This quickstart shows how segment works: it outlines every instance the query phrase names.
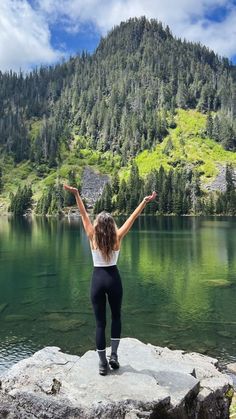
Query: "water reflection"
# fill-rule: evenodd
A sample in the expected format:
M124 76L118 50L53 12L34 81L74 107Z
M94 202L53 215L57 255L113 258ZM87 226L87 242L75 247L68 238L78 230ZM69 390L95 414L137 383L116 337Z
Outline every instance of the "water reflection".
M119 263L124 288L123 313L123 336L133 336L146 342L189 350L196 350L219 357L223 362L235 360L236 316L235 300L236 294L235 265L235 233L236 219L232 217L139 217L128 236L124 238ZM1 323L0 336L1 345L0 350L0 369L34 351L48 345L60 346L64 351L81 355L85 350L94 348L94 319L89 297L89 290L92 267L92 260L88 241L79 219L51 219L37 218L33 219L0 217L0 319ZM6 337L11 335L15 336L14 350ZM116 219L119 226L123 223L124 216ZM23 340L27 341L27 345L17 344ZM109 321L106 332L109 339Z

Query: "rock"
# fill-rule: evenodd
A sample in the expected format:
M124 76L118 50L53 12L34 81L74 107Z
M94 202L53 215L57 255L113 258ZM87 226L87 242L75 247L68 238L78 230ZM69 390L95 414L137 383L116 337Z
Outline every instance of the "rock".
M85 167L83 174L82 183L81 195L85 198L86 202L88 208L92 208L94 205L97 199L100 197L107 182L109 182L109 179L108 175L103 175L99 173L97 173L89 167Z
M234 394L230 408L230 418L232 418L232 419L236 417L236 393L234 393Z
M48 322L48 325L49 329L57 331L65 332L73 330L77 330L80 327L86 324L86 322L78 319L73 319L67 315L64 314L59 312L53 312L55 313L51 313L43 315L39 320Z
M15 322L26 321L31 321L36 319L34 318L33 318L27 315L15 314L10 314L5 316L5 321L11 321Z
M236 363L230 363L232 364L228 364L227 367L228 371L236 375Z
M1 313L5 310L8 305L8 303L3 303L1 304L0 305L0 313Z
M172 350L143 343L135 339L123 338L120 343L119 350L120 370L110 370L106 377L98 375L98 357L96 351L90 350L81 357L62 353L58 347L47 347L38 351L32 356L17 363L1 375L0 406L0 417L19 419L27 418L88 419L100 418L129 419L145 418L200 419L220 419L229 418L229 407L232 397L232 381L229 376L220 372L217 368L217 360L197 353L189 353L179 350Z
M217 163L218 173L215 178L211 183L208 183L202 186L209 191L216 191L225 192L226 190L226 177L225 179L226 173L226 165L218 164ZM234 168L233 179L234 184L236 187L236 171Z
M219 336L232 339L232 335L229 331L221 330L222 331L217 331L217 333Z
M235 285L234 283L227 280L221 279L215 279L209 280L211 279L203 281L201 281L205 284L209 286L218 287L226 288L231 287Z
M49 329L61 332L65 332L74 330L78 330L78 328L86 324L86 322L74 319L69 319L67 320L63 320L55 322L49 324Z

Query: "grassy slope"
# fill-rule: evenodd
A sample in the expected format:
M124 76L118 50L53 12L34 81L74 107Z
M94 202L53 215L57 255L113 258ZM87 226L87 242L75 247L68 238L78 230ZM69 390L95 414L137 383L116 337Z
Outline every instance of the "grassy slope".
M224 150L222 146L209 138L202 138L205 129L206 121L206 116L194 110L184 111L186 110L179 110L176 116L177 128L169 130L170 134L166 137L162 143L157 145L153 151L146 150L142 152L135 158L138 165L141 176L145 176L151 169L159 169L161 165L168 170L171 168L180 167L186 164L190 164L194 166L202 173L201 180L203 184L213 181L218 172L218 165L230 162L236 166L236 153ZM174 147L169 152L165 152L170 138ZM122 172L122 177L127 178L129 174L129 169L125 168Z
M0 165L2 165L4 173L3 174L4 188L3 192L0 196L0 213L6 213L9 203L9 192L16 192L18 186L31 183L33 191L33 198L36 202L48 185L55 184L55 182L58 176L61 183L62 182L67 181L69 171L73 169L76 173L76 179L79 186L84 166L88 165L91 166L96 172L112 174L114 170L120 167L119 158L117 157L114 158L110 152L103 153L89 149L86 149L86 141L73 132L72 139L70 146L70 150L66 150L63 145L61 149L61 162L58 169L54 168L49 169L44 165L38 166L28 161L21 162L20 164L14 165L13 160L9 157L0 159ZM32 138L36 133L36 132L40 127L39 121L32 124ZM41 167L42 173L40 176L39 170Z
M203 184L212 182L218 173L218 165L230 162L236 166L236 153L224 150L222 146L209 138L202 138L206 122L206 116L194 110L179 110L176 116L177 128L170 130L170 134L166 137L162 143L157 145L153 151L146 150L140 153L136 158L141 176L145 176L151 169L158 168L162 165L166 169L181 167L181 165L190 164L196 167L202 174L201 179ZM58 170L54 168L49 169L45 168L46 172L40 176L35 165L28 161L22 162L15 167L11 158L6 158L1 162L4 168L4 183L5 187L3 192L0 196L0 212L4 212L8 206L9 202L8 196L10 191L15 192L18 186L29 182L33 185L34 199L37 200L41 195L46 186L53 184L58 175L61 181L66 181L68 174L71 169L75 170L78 183L79 184L84 166L89 165L102 173L112 174L115 168L119 168L119 157L114 158L110 152L102 153L86 148L86 140L77 135L75 126L72 135L72 140L70 146L70 150L66 150L63 145L61 150L62 162ZM36 121L31 124L31 135L32 139L36 136L41 124L40 121ZM121 178L128 178L130 169L129 166L120 171ZM172 150L167 151L167 145L171 138L173 146Z

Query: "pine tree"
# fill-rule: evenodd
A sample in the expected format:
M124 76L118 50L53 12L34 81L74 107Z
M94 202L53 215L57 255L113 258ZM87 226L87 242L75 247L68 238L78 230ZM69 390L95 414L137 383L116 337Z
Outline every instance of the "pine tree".
M0 167L0 193L2 193L3 189L3 173L1 165Z
M213 134L213 119L211 113L212 112L208 112L207 116L206 129L206 130L208 137L212 138Z
M220 123L218 115L215 115L214 119L213 120L212 139L213 138L217 141L219 142L221 138L220 127Z
M234 209L235 203L235 189L234 182L233 178L234 174L233 168L231 164L227 164L226 167L226 172L225 176L226 182L226 189L225 196L227 209L227 213L231 215L233 215L235 211L235 207Z
M140 190L141 182L141 180L139 174L139 170L137 165L135 161L133 161L131 167L130 176L128 184L129 194L128 208L127 208L129 212L134 210L138 203Z
M112 188L110 182L107 182L107 183L104 189L104 210L108 212L112 212L113 208L112 205Z
M76 200L74 194L72 194L67 191L65 191L64 194L64 201L66 206L71 206L76 204ZM70 170L68 176L68 183L70 186L77 187L75 172L74 170Z
M129 200L129 196L127 193L127 185L125 180L123 179L122 179L117 197L117 209L119 213L126 212L127 206L127 201Z
M12 215L24 215L26 211L27 210L32 208L32 195L33 195L31 186L26 185L22 187L19 186L15 194L11 193L10 196L10 204L8 210L14 214Z
M112 193L114 194L118 194L119 190L119 176L117 171L116 171L113 177L112 182Z
M225 213L226 207L225 199L224 198L224 194L220 193L217 198L216 202L215 207L216 214L220 215Z

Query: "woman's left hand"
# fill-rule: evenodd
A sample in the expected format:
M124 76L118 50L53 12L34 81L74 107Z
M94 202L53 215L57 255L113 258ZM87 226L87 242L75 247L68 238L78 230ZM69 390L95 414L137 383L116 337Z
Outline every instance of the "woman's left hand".
M78 193L78 189L74 187L64 184L63 187L63 188L69 192L73 193L74 194Z

